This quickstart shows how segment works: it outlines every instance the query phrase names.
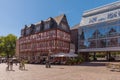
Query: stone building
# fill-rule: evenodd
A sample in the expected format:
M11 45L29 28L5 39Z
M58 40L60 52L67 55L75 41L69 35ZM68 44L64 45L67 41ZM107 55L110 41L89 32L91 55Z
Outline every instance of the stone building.
M49 53L54 54L61 52L65 53L69 53L70 47L70 30L69 25L68 23L65 15L62 15L58 16L54 18L51 17L46 20L38 22L39 23L32 24L29 26L25 25L25 26L21 31L21 37L19 39L19 47L16 48L19 48L19 56L20 58L24 58L28 60L28 61L32 63L35 62L39 62L44 59L44 57L48 56Z
M19 40L17 40L16 43L16 51L15 56L18 57L19 57Z
M78 53L78 28L80 25L81 24L76 24L76 25L70 28L71 34L71 43L75 45L75 53Z

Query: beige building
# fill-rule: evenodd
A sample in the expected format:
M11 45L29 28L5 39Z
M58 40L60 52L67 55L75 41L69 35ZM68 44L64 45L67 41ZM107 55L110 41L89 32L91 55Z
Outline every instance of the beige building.
M70 28L71 34L71 43L75 45L75 53L78 53L78 29L80 25L81 24L78 24Z

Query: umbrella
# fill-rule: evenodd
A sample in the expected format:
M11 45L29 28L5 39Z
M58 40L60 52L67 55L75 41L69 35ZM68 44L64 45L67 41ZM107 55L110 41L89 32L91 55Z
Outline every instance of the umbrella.
M71 53L66 54L68 58L69 57L77 57L79 55L69 52Z
M79 55L72 53L57 53L59 54L54 54L50 56L52 57L77 57Z
M52 57L67 57L67 54L65 53L57 53L59 54L54 54L50 56Z

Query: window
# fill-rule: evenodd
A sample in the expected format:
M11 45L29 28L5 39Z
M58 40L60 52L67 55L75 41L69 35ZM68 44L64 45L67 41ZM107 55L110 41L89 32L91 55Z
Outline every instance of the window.
M45 30L49 29L50 28L49 23L46 23L45 26Z
M39 32L40 30L40 26L36 26L36 31L34 32Z
M30 33L30 28L26 30L26 35L29 35Z
M24 36L24 30L21 30L21 36Z
M67 25L63 24L61 24L62 29L66 30L67 32L68 30L68 29Z
M118 38L118 44L120 47L120 38Z

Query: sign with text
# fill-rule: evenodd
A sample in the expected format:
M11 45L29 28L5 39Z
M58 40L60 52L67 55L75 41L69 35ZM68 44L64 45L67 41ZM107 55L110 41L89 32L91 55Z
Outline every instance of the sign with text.
M120 18L120 9L117 9L115 10L103 13L98 14L91 16L87 17L83 17L81 22L81 26L86 25L97 23L106 21Z

